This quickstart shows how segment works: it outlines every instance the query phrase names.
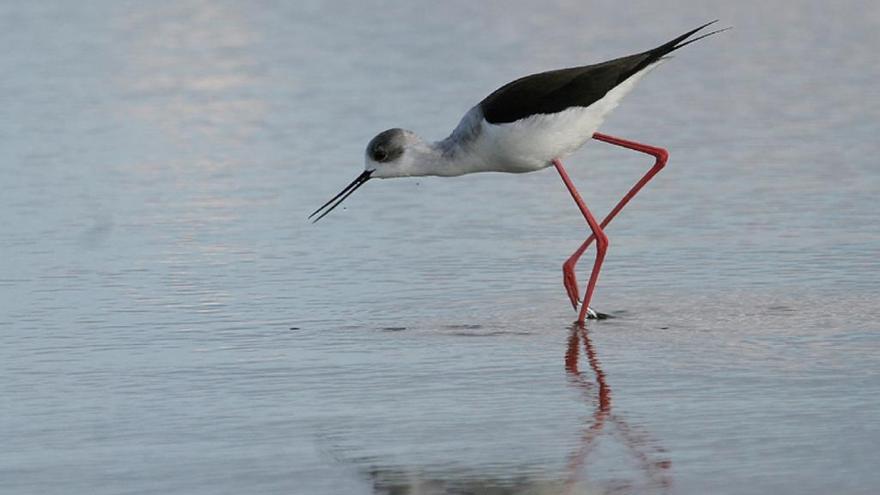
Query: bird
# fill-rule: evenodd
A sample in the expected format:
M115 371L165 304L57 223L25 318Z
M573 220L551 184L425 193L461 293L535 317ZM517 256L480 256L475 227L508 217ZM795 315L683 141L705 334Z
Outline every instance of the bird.
M720 29L692 37L719 20L715 20L704 24L650 50L599 63L542 72L522 77L500 87L466 112L449 136L437 142L426 141L411 131L399 128L388 129L375 136L366 146L364 171L339 193L308 216L314 223L322 219L370 179L430 176L448 177L480 172L525 173L555 167L591 231L590 235L563 264L563 283L572 306L578 315L575 323L583 325L586 319L601 319L608 316L592 309L590 305L609 244L605 229L610 222L637 193L666 165L669 155L666 149L596 132L607 116L647 73L669 58L669 54L685 46L731 28ZM600 222L592 214L563 166L562 160L591 139L633 150L653 157L655 163ZM595 240L596 254L582 301L574 269L580 257Z

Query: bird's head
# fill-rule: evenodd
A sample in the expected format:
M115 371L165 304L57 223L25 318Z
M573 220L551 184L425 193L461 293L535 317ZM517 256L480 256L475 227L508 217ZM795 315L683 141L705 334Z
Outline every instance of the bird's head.
M386 178L403 177L413 175L415 171L416 149L424 143L414 132L398 128L394 128L382 132L377 135L368 143L365 153L365 171L371 171L371 178Z
M418 150L425 145L415 133L404 129L394 128L382 132L377 135L368 143L365 153L365 170L352 182L338 194L310 215L309 218L319 215L312 222L317 222L341 203L358 188L372 178L390 178L411 176L416 174Z

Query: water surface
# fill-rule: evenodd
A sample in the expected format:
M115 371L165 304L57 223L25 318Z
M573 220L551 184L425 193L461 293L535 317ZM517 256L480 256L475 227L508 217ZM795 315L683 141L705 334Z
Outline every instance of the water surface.
M2 82L0 235L0 492L7 493L682 493L876 493L880 395L878 324L878 152L880 9L870 2L771 4L679 1L659 12L653 3L509 2L380 3L376 2L98 2L83 6L68 2L10 3L0 6ZM690 47L647 77L605 124L603 132L668 147L671 162L609 227L611 246L593 306L616 317L578 329L561 283L561 263L586 235L586 227L554 171L371 182L316 226L304 218L361 171L366 141L383 129L402 125L432 139L444 138L468 108L502 83L531 72L610 58L647 48L716 16L736 29ZM566 161L591 208L605 212L651 164L644 156L593 142ZM589 253L578 274L587 279Z

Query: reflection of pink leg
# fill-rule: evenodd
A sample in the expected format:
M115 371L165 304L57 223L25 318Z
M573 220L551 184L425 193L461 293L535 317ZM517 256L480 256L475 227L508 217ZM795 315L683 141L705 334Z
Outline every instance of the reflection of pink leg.
M671 461L666 455L666 450L660 446L645 432L633 430L627 422L615 415L611 415L609 419L614 426L612 430L614 434L627 449L640 466L640 470L644 472L646 480L654 487L668 489L671 485Z
M599 388L598 399L599 397L599 410L605 413L610 413L611 407L611 392L605 379L605 375L598 360L595 350L585 328L580 328L584 344L584 348L586 353L588 362L595 375Z
M607 418L609 414L610 402L603 403L603 395L610 401L610 393L604 385L604 373L599 384L599 403L593 415L593 424L582 433L580 448L569 458L568 469L571 475L564 486L563 493L567 495L573 493L580 473L584 470L586 460L596 444L596 440L602 432ZM579 369L580 338L583 338L591 366L594 360L598 367L598 361L589 357L592 352L584 326L576 326L572 331L565 356L565 368L570 378L583 392L586 402L596 402L592 392L594 384L588 381ZM603 393L603 388L607 390Z
M637 462L639 468L644 474L646 482L653 488L668 490L672 483L670 470L671 462L665 455L665 449L660 446L644 431L632 428L623 418L611 413L612 402L611 391L587 328L580 325L575 325L570 336L565 356L565 369L570 378L577 387L583 391L585 399L588 403L592 402L595 408L592 424L585 430L581 438L581 446L569 459L568 469L571 474L565 485L563 493L570 494L575 490L577 481L582 475L586 465L586 461L596 444L596 440L604 431L616 437ZM580 346L582 340L585 356L595 378L595 385L579 370ZM598 384L598 393L594 393L594 388Z
M653 166L626 194L603 220L599 225L600 231L604 229L610 222L623 208L665 165L668 159L668 152L664 149L614 137L599 133L595 133L592 138L605 142L655 156L655 162ZM576 263L584 252L597 237L591 224L594 234L590 235L584 242L566 261L563 266L564 285L574 308L577 309L579 298L579 291L574 271ZM591 287L588 283L587 292L579 319L581 323L587 310L592 292ZM597 249L601 249L601 242L597 240ZM604 245L607 249L607 237ZM554 161L555 166L559 161ZM604 258L604 249L602 254Z

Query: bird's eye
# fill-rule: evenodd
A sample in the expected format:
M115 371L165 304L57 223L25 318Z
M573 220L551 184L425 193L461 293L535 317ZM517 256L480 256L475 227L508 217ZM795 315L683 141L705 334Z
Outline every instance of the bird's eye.
M380 162L384 161L387 157L388 155L386 151L382 148L376 148L373 153L373 157L374 161Z

